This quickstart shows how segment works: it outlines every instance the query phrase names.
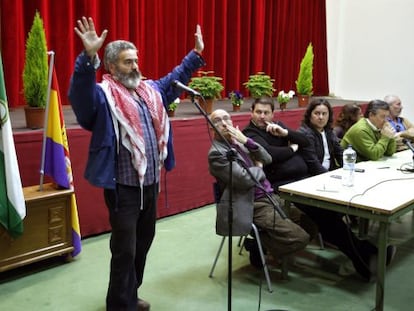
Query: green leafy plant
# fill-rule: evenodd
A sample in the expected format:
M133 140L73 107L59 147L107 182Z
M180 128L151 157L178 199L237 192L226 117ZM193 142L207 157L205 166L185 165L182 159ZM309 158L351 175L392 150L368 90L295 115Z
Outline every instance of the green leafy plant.
M214 99L221 98L221 93L224 89L222 82L222 78L212 75L215 73L212 71L199 71L197 77L192 77L190 82L188 86L193 89L197 91L206 99Z
M287 104L293 97L295 93L293 90L289 90L288 94L287 92L286 94L284 90L281 90L278 94L276 98L277 102L278 101L280 109L284 110L286 108Z
M252 75L250 75L248 81L244 82L243 84L249 91L251 96L255 98L259 98L263 96L267 96L272 97L275 90L273 86L273 84L275 80L273 79L268 75L267 75L263 72L257 72L256 74Z
M298 95L306 95L311 96L313 93L313 64L314 56L312 43L309 43L304 56L300 64L300 68L297 80L296 81L296 89Z
M176 98L174 101L169 104L167 110L170 111L175 111L178 107L179 102L180 104L180 98Z
M293 97L295 93L293 90L291 90L287 93L285 93L282 89L278 94L278 95L276 99L279 103L283 104L284 103L288 103Z
M23 73L23 91L25 100L28 105L32 107L45 107L47 98L48 76L48 70L47 47L43 22L38 12L36 12L31 29L26 42L25 61Z

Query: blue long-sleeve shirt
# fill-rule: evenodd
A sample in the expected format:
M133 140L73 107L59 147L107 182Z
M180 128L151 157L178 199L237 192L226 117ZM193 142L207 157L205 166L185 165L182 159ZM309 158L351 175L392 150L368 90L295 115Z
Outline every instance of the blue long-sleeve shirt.
M110 189L114 189L116 181L117 142L110 109L103 90L96 81L96 69L90 59L85 53L81 53L76 59L74 72L71 78L68 96L78 122L84 129L92 132L92 135L89 148L89 154L85 172L85 178L92 184L98 187ZM173 80L178 80L185 84L189 81L194 71L206 64L203 58L193 50L185 56L181 64L175 67L172 72L158 80L145 80L144 83L148 83L160 93L165 107L181 94L181 90L172 86ZM168 155L164 163L166 169L171 170L175 165L172 142L172 134L171 131L168 143Z

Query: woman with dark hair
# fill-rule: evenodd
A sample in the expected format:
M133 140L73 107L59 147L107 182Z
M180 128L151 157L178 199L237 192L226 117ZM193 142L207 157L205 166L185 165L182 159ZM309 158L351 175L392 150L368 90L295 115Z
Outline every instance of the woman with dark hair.
M306 109L299 132L305 133L310 143L310 145L304 149L303 154L304 158L307 163L310 175L315 175L338 168L342 166L342 157L343 149L340 145L338 140L332 129L333 119L333 111L329 102L324 99L318 99L311 102Z
M362 116L362 111L360 105L356 103L346 103L342 108L337 118L334 123L334 127L333 130L336 135L339 139L343 139L342 138L348 129L359 120Z
M338 168L342 166L342 156L343 150L339 143L337 138L332 129L333 119L333 111L329 102L324 99L319 99L311 102L308 106L306 111L299 131L305 134L310 142L309 146L304 148L303 156L308 165L309 171L313 176L322 173ZM313 207L301 204L294 204L305 213L318 225L319 231L323 235L324 240L334 245L351 260L355 269L363 279L369 281L374 275L375 264L378 252L377 247L368 241L358 239L343 219L345 215L334 211ZM388 246L387 251L387 266L391 261L397 249L393 246Z

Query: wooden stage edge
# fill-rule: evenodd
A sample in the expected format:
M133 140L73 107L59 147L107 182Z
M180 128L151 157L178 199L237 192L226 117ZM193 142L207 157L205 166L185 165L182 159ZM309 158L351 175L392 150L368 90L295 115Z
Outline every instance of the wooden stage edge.
M179 105L179 107L176 111L175 117L172 117L171 120L179 120L186 119L201 118L202 116L193 103L188 99L183 99ZM17 132L34 131L26 127L26 124L23 106L18 108L10 108L10 115L13 132ZM249 112L253 99L249 98L246 98L239 112L232 112L232 107L231 102L227 99L221 99L216 101L213 109L223 109L233 114L241 114ZM66 128L79 128L79 125L70 105L63 105L63 111ZM310 98L312 99L321 98L325 98L330 102L332 106L341 106L348 102L364 103L367 101L355 100L349 100L333 97L315 97ZM305 109L303 108L299 108L297 102L297 98L295 97L288 103L286 111L297 109ZM276 118L279 110L277 101L275 99L275 106Z

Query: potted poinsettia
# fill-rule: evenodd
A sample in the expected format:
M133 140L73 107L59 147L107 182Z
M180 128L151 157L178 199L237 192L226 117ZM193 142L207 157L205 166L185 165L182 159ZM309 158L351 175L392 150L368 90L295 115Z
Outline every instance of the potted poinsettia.
M286 93L284 90L281 90L278 94L277 98L276 99L279 104L280 108L283 112L284 109L286 109L287 103L292 99L295 94L296 93L292 90Z
M256 74L252 75L250 75L248 81L244 82L243 84L248 90L252 98L259 98L263 96L267 96L272 97L275 90L273 86L275 80L273 79L268 75L263 72L257 72Z
M201 101L200 106L209 114L213 111L213 101L216 99L221 98L221 92L223 91L224 87L222 83L222 78L214 75L214 71L198 71L198 76L192 77L190 83L187 85L191 88L199 92L204 98L207 102Z

